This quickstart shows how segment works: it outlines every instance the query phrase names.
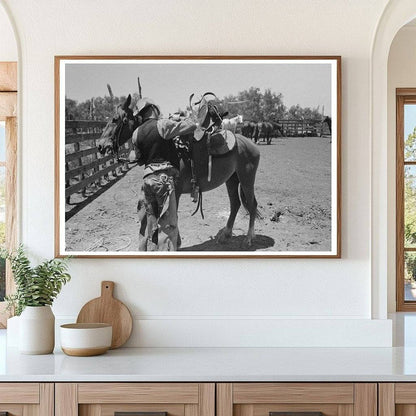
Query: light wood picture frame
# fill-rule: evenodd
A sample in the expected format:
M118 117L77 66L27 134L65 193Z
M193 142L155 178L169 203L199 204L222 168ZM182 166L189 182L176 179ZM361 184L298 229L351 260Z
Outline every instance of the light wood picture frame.
M337 56L55 56L55 253L58 257L69 255L80 257L195 258L341 258L341 57ZM140 251L138 242L140 225L136 210L141 194L143 167L133 163L134 147L130 141L117 150L117 155L101 155L97 147L104 127L112 119L115 106L123 103L129 94L133 97L130 107L132 112L138 97L151 97L159 105L163 117L175 119L190 111L189 96L194 93L194 102L206 92L214 92L223 111L223 127L246 139L237 138L235 147L225 157L232 166L238 165L239 148L257 149L260 159L255 176L238 178L238 182L252 183L258 210L254 226L254 239L248 239L249 217L241 207L234 224L233 233L225 239L218 239L218 231L226 225L230 210L230 203L225 182L231 178L225 175L221 185L202 194L204 218L198 213L192 216L196 208L188 195L181 195L177 220L182 244L177 251ZM210 167L201 171L205 181L210 168L215 172L218 160L213 156ZM244 202L244 186L239 203ZM232 174L245 175L235 169Z

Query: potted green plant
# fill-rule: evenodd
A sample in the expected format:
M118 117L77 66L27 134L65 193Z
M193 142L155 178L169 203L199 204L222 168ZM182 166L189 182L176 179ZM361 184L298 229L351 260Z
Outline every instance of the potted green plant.
M70 279L68 271L67 258L46 260L33 268L22 245L12 251L1 250L0 256L10 261L16 288L16 293L5 297L8 307L15 315L19 316L19 352L27 354L44 354L51 353L54 348L54 340L55 318L51 309L53 302L63 287Z

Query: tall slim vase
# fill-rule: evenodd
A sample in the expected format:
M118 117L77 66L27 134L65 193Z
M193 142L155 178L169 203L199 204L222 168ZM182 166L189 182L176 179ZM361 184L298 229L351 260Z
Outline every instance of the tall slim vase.
M55 331L55 318L50 306L27 306L25 308L20 316L19 323L19 351L23 354L47 354L52 353L54 349Z

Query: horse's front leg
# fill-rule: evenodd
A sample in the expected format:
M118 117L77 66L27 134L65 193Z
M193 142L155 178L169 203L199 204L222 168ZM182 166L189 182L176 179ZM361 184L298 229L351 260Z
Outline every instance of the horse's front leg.
M228 239L232 237L232 231L234 224L236 216L241 205L240 199L238 191L239 184L239 180L237 175L235 172L226 182L227 190L230 202L230 214L226 226L217 233L216 239L217 243L221 243Z

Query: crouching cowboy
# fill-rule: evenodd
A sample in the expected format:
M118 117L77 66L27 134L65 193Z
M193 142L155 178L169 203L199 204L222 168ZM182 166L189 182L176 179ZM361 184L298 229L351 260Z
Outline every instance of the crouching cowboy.
M144 210L147 221L146 231L141 230L139 247L140 251L175 251L178 247L178 237L177 197L175 191L178 184L180 161L173 141L175 137L192 133L196 128L196 124L188 119L177 122L172 120L160 118L160 111L158 106L151 98L143 98L137 102L137 112L143 123L134 131L132 139L140 165L145 165L142 190L144 195Z

